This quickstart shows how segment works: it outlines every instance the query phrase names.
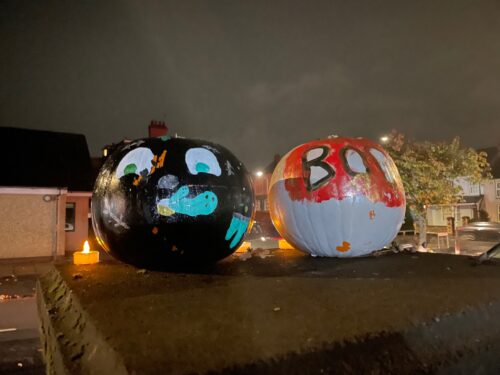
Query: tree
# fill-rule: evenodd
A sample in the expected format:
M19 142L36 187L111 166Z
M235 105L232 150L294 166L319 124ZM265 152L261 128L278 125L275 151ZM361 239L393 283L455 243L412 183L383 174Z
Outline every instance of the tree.
M412 215L416 220L419 231L419 246L426 242L426 222L425 215L427 206L435 204L455 204L461 201L462 195L462 189L454 183L460 177L472 183L480 183L483 179L491 176L486 153L462 146L457 136L450 142L433 142L427 141L419 142L407 140L403 134L393 130L386 145L387 150L393 159L400 173L406 193L407 205Z

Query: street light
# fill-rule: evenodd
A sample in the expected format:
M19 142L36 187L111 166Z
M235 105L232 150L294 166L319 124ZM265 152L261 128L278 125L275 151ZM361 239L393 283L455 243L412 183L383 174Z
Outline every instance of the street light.
M260 170L259 170L254 174L258 177L262 177L263 176L263 172Z
M383 135L385 136L380 137L380 141L383 143L387 143L389 140L389 136Z

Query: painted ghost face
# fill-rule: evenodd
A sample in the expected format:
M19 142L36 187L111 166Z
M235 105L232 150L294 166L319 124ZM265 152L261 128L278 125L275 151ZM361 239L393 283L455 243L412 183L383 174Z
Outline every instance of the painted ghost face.
M243 165L227 150L221 146L203 141L164 137L136 141L117 150L107 159L98 176L92 200L92 216L95 233L102 246L118 259L143 267L163 267L180 263L206 262L219 260L236 250L249 226L254 210L253 193L248 173Z
M325 256L359 256L381 248L392 241L399 230L404 218L405 208L404 192L399 174L391 158L379 145L364 139L335 138L310 142L297 147L291 151L280 161L273 174L270 191L270 208L273 221L281 235L298 248L314 255Z

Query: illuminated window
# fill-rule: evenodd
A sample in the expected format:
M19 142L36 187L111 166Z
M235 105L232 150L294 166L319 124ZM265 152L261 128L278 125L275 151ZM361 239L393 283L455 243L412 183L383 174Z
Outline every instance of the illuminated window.
M500 221L500 205L498 205L497 208L497 220Z
M66 212L65 231L67 232L71 232L75 231L75 203L66 203Z
M497 181L496 184L496 198L499 199L500 199L500 181Z

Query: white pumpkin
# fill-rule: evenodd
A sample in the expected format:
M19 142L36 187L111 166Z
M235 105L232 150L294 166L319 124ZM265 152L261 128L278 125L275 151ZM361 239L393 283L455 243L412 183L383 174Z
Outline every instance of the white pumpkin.
M316 256L351 257L364 255L390 244L397 234L404 220L406 204L402 182L396 167L389 155L377 144L366 139L330 138L324 140L314 141L298 146L282 158L272 176L269 193L270 212L273 223L280 234L296 248Z

